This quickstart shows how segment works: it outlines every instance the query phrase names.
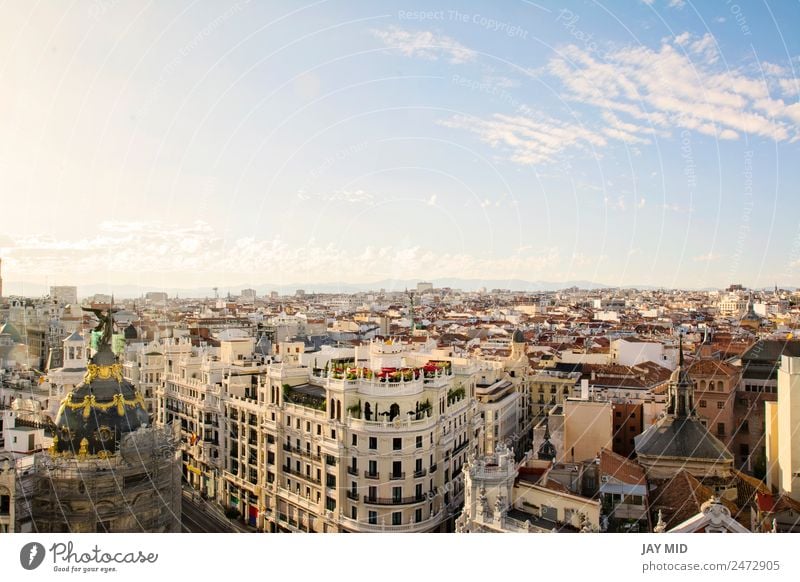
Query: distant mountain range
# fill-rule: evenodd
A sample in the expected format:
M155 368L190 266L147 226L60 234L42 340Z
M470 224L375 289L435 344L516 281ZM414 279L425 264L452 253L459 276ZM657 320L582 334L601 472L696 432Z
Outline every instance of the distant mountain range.
M237 285L218 287L218 293L222 298L229 293L233 296L239 295L242 289L250 288L255 289L259 297L276 290L280 295L293 295L299 288L309 293L352 293L366 291L398 291L415 289L419 279L398 280L393 278L367 283L353 283L341 282L310 284L254 284L244 283ZM519 279L505 280L496 279L488 280L452 278L427 280L437 288L447 287L467 291L506 289L513 291L533 292L554 291L574 287L582 289L596 289L609 288L609 285L583 280L572 280L559 282L549 281L527 281ZM119 298L134 298L143 296L147 291L165 291L170 297L193 298L214 297L214 287L170 288L161 288L153 286L129 285L88 284L78 286L79 297L88 297L98 293L113 294ZM4 285L4 294L9 295L22 295L32 297L42 296L49 293L49 289L43 285L7 281ZM621 288L649 290L661 288L653 285L626 285ZM713 289L705 287L704 291Z

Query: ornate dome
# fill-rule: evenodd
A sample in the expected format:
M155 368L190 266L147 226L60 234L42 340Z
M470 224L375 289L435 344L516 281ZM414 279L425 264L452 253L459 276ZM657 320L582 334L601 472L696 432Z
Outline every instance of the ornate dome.
M135 326L131 322L124 330L124 337L126 340L133 339L138 339L138 333Z
M55 449L60 452L95 454L101 453L112 454L118 450L120 440L125 433L134 431L149 424L149 416L145 409L142 396L133 385L122 377L122 366L117 360L109 344L112 323L110 312L101 322L97 329L102 328L104 333L98 350L87 365L87 372L83 382L63 398L56 420L57 430L54 441Z

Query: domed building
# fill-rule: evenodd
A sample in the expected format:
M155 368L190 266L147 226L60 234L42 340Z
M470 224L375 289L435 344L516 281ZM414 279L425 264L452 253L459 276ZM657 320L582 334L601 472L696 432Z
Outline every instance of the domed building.
M745 313L740 320L740 326L754 331L758 331L762 324L762 319L755 311L753 299L751 295L748 301L747 308Z
M123 332L124 338L126 341L138 339L138 331L131 321L125 328Z
M669 479L682 470L686 471L699 479L730 476L733 466L733 457L722 442L709 432L697 416L695 409L693 384L688 376L684 361L681 337L679 362L670 379L666 413L660 420L635 438L635 450L638 462L645 470L649 479Z
M53 444L49 451L35 454L34 470L24 477L20 486L30 501L16 517L19 524L17 531L56 532L179 532L181 524L181 464L178 433L167 427L152 427L142 396L136 387L122 377L122 366L112 351L110 343L113 331L113 312L109 310L93 310L100 320L97 350L87 364L84 380L63 398L56 418Z
M62 402L56 419L57 433L54 439L57 452L99 454L113 454L118 448L123 435L148 426L150 421L142 396L122 375L122 368L108 343L103 343L91 359L83 383L67 394Z

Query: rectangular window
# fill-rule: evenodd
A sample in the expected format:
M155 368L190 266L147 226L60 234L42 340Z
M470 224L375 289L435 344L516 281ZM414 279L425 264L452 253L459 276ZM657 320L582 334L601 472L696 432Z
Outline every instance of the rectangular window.
M368 499L373 500L377 499L377 487L375 486L369 486L368 493Z
M401 525L402 523L402 513L400 512L393 512L392 515L392 525Z
M377 450L377 437L369 437L369 449L372 450Z
M415 523L419 523L423 521L422 514L422 510L423 509L419 508L415 510Z
M393 450L401 450L402 448L402 438L393 438Z
M335 488L336 486L336 476L331 474L326 474L326 486L330 488Z
M701 399L699 402L699 407L702 408L706 408L707 404L706 400Z
M369 524L376 525L377 525L377 512L375 511L369 511L368 514L368 518Z
M287 415L287 426L291 427L291 417Z
M393 477L401 477L402 473L402 462L400 461L394 461L392 467L392 471Z
M725 424L723 423L717 423L717 435L720 436L724 436L725 434Z
M417 472L418 473L422 471L422 459L416 459L415 464L415 472Z
M353 434L352 437L352 446L357 446L358 444L358 436L355 434Z
M416 448L422 448L423 444L422 440L422 436L417 436L416 439Z
M416 485L415 490L415 498L418 500L422 498L423 496L423 486L421 483Z
M719 409L723 409L724 407L724 402L722 401L718 401L717 404L717 408Z
M331 439L336 439L336 433L335 429L331 429Z
M335 499L330 497L326 497L326 509L329 511L335 511L336 507L336 501Z
M357 508L356 506L352 506L351 509L351 518L352 520L356 520L358 519L358 515Z
M747 457L749 454L749 445L745 443L741 443L739 448L740 448L739 454L743 457Z
M378 471L377 468L377 461L375 460L369 460L368 463L368 473L371 475L376 475Z
M402 487L397 486L399 487L393 487L392 490L392 498L394 502L400 502L402 499Z

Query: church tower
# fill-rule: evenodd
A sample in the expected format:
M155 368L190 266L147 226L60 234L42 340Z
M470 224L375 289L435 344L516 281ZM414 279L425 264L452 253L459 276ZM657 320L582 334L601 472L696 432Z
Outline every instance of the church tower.
M693 384L688 377L687 369L685 365L682 344L682 334L679 340L679 362L677 367L672 373L669 385L668 394L669 395L667 413L679 418L692 417L696 416L694 405L694 395Z

